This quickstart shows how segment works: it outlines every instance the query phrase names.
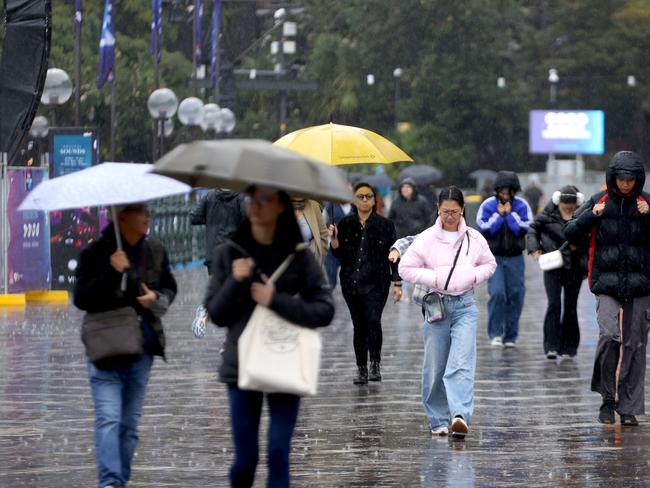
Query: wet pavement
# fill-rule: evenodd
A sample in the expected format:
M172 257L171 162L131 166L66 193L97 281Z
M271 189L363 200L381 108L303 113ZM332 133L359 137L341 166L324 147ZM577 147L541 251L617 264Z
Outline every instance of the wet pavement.
M549 361L542 355L542 323L546 302L540 273L530 260L527 264L527 293L519 340L515 350L495 349L488 344L486 333L486 288L478 288L479 332L475 411L470 435L463 441L431 437L420 403L420 379L422 343L420 314L413 304L389 302L384 314L383 382L355 387L351 381L354 370L352 331L347 310L338 292L336 320L325 331L319 395L303 400L292 452L293 487L410 487L535 486L615 487L650 486L650 417L640 417L640 427L603 426L596 421L600 397L588 390L597 336L593 298L585 286L579 300L579 313L582 339L577 358ZM92 434L93 413L78 326L81 314L73 306L29 306L24 310L0 309L0 487L91 487L96 485ZM168 363L155 362L140 431L141 441L134 463L131 487L225 487L232 454L225 387L217 381L218 349L224 332L212 328L203 340L195 339L189 330L195 307L201 299L207 278L201 268L176 273L182 291L165 321L168 340ZM265 486L265 463L263 453L255 487ZM262 427L262 440L266 431L266 419Z

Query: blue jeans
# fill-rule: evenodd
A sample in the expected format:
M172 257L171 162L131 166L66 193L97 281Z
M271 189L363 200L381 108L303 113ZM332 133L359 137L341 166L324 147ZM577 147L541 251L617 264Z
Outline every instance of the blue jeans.
M98 472L98 486L102 488L108 485L119 482L123 486L127 486L131 472L131 464L138 441L137 429L142 412L146 390L154 357L146 353L142 359L128 366L107 370L97 368L88 360L87 367L95 410L95 438L96 461Z
M340 267L340 259L333 255L331 249L327 254L325 258L324 264L327 277L332 290L336 287L337 283L337 279L338 271Z
M230 405L233 441L235 446L235 460L230 470L230 481L232 487L241 488L247 488L253 485L255 473L259 458L259 447L258 434L264 394L256 391L241 390L234 384L228 384L228 390ZM267 481L267 488L281 488L289 486L289 459L291 440L298 416L300 401L300 396L288 394L275 393L266 395L270 416L270 422L268 434L268 463L269 471Z
M476 335L478 311L472 291L457 297L444 295L443 300L445 311L444 319L432 323L424 322L424 356L422 378L422 402L431 427L435 428L448 425L450 419L460 415L469 424L473 412L474 396L473 392L476 360Z
M515 256L495 256L497 264L496 272L488 279L488 334L490 338L502 337L504 342L515 342L518 336L519 322L524 303L525 289L524 275L525 267L523 254Z

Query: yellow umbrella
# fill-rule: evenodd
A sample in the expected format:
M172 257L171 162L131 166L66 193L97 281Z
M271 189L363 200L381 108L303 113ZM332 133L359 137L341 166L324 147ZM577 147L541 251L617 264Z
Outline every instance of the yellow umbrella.
M330 123L322 125L303 128L286 135L274 142L274 144L295 151L304 155L330 164L339 165L365 163L376 163L385 164L399 162L413 162L412 158L390 141L376 133L362 128Z

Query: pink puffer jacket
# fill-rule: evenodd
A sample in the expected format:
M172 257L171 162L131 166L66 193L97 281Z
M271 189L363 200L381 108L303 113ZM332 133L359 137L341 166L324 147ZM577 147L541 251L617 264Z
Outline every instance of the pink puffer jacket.
M460 295L470 290L477 284L487 280L496 271L496 261L485 239L477 230L468 227L462 217L459 227L459 236L456 242L450 243L445 241L440 217L433 226L419 234L406 252L401 258L399 265L399 274L406 281L421 284L433 290L450 295ZM459 247L461 246L459 258L446 290L445 285Z

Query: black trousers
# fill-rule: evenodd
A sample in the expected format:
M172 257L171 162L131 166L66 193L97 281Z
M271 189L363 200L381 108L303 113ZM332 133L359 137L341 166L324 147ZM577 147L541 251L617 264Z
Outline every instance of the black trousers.
M388 297L388 288L372 289L368 294L354 294L343 292L344 298L349 308L354 330L353 341L356 358L357 366L366 366L369 355L371 361L381 362L381 351L383 339L381 321L382 313Z
M554 351L560 354L576 355L580 337L577 313L577 304L580 288L583 280L581 272L572 268L568 269L563 268L544 272L544 282L548 303L547 309L544 321L544 352ZM564 303L562 303L562 294L564 294Z

